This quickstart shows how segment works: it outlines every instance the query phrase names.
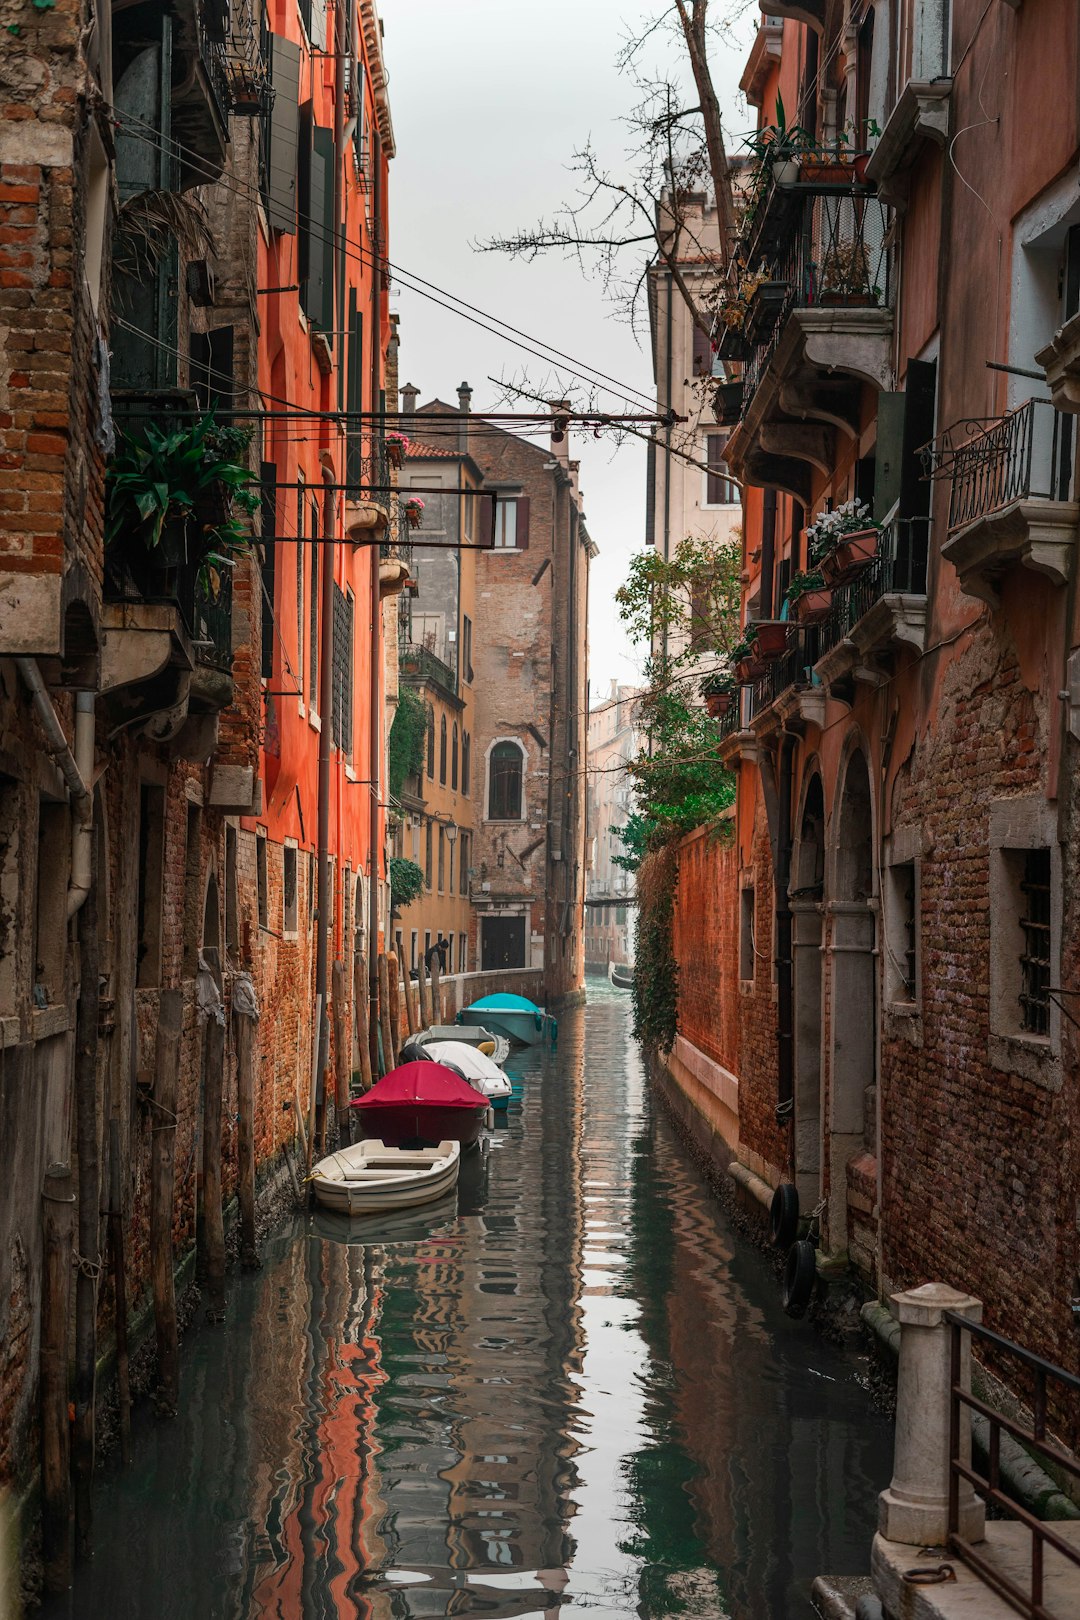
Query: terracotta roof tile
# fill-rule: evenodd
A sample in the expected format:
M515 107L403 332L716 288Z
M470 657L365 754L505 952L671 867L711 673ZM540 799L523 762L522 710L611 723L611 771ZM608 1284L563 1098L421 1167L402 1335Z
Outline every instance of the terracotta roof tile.
M406 459L428 459L433 457L449 459L456 459L461 453L458 449L440 445L426 445L412 438L406 452Z

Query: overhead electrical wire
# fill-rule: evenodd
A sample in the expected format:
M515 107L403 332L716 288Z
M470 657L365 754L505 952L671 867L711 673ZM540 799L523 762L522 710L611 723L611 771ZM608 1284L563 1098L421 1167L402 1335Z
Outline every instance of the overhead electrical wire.
M392 271L401 286L551 365L562 361L578 381L631 402L632 397L654 406L655 400L645 391L624 383L511 324L408 270L383 255L363 248L358 239L351 243L343 233L321 231L309 212L298 212L298 219L303 221L310 237L341 252L346 258L377 271L385 267ZM112 112L118 127L161 152L186 152L197 161L200 156L176 141L167 141L153 125L113 106ZM257 202L262 201L260 189L236 178L219 176L205 182Z

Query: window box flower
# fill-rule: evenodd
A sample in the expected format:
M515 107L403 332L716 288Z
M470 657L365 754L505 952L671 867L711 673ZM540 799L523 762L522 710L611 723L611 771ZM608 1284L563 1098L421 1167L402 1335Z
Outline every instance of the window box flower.
M384 440L388 462L392 468L400 469L403 465L410 441L405 434L397 431L393 431L386 434Z
M832 550L822 558L822 572L828 585L835 586L845 582L860 572L877 556L879 532L876 526L846 534Z
M787 647L789 625L786 620L759 621L754 628L754 649L759 659L770 661L783 655Z
M837 508L819 515L806 531L809 558L821 571L826 585L835 586L856 574L878 554L879 530L872 520L870 509L864 502L854 499Z
M721 718L727 713L736 694L737 689L735 679L727 672L708 676L701 684L700 690L708 713L712 718Z
M406 522L410 528L419 529L422 524L425 505L424 501L418 497L413 496L404 501L403 510Z
M819 624L827 615L831 606L832 590L825 583L821 569L796 574L789 585L786 596L792 618L801 625Z

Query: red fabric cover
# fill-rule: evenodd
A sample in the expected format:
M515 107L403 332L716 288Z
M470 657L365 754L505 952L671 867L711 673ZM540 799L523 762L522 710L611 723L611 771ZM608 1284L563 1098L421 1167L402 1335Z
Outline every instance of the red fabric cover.
M374 1084L369 1092L351 1103L351 1108L374 1109L414 1104L443 1108L474 1109L487 1107L487 1101L480 1093L445 1066L433 1061L419 1061L402 1065Z

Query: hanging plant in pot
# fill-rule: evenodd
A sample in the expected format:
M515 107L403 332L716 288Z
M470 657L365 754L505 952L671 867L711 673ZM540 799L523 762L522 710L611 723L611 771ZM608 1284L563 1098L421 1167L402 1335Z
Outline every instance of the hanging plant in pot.
M785 595L790 607L791 616L799 623L804 625L820 623L828 614L832 599L832 589L825 585L824 576L820 569L797 573L791 580Z
M410 442L408 436L398 431L391 431L386 434L384 440L388 462L392 468L399 469L403 466L404 461Z
M754 627L754 650L760 660L771 661L783 655L786 650L789 630L790 626L786 620L764 620L756 623Z
M748 633L731 651L730 655L736 679L740 685L749 685L760 679L766 670L766 664L758 655L751 637Z
M707 677L702 681L700 689L708 714L714 719L721 718L727 713L736 694L737 689L735 679L728 672L718 672Z
M862 501L854 499L829 512L823 513L806 530L810 560L819 567L826 585L835 586L854 576L877 556L880 533L871 516L870 508Z
M211 415L164 431L149 422L138 436L123 433L108 471L106 543L114 558L128 568L137 585L167 575L187 564L198 564L201 585L212 599L219 567L230 567L249 541L244 517L252 517L260 507L255 478L242 458L251 439L249 430L218 426Z
M425 504L419 497L413 496L406 500L403 507L404 516L409 527L419 529L422 523Z

